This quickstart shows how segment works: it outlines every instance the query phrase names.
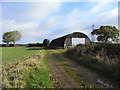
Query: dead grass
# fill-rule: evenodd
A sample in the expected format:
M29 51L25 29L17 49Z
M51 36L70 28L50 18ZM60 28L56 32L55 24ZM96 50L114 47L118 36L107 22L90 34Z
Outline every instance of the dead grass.
M3 88L50 88L51 86L50 80L49 79L49 73L47 64L46 59L46 55L44 51L39 51L41 52L33 54L30 58L29 58L20 62L16 65L13 65L13 67L9 69L4 69L3 71L3 75L2 77L3 81L2 85L3 83Z

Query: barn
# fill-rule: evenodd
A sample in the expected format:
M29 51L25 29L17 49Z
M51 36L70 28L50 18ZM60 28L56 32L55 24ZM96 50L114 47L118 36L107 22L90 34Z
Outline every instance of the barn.
M62 37L57 38L51 41L50 45L52 46L59 47L65 47L63 48L73 47L73 39L77 39L75 38L79 39L83 39L84 41L84 43L78 42L78 44L85 44L86 45L91 43L89 42L91 42L89 38L86 34L79 32L73 32L73 33L66 35Z

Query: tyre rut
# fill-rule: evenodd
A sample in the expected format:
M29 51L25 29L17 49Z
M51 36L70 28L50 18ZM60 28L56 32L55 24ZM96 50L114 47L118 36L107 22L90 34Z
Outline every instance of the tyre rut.
M51 55L53 54L49 54L48 57L48 64L50 68L50 70L51 76L50 76L53 87L54 88L77 88L77 87L74 82L71 78L71 77L67 75L65 71L59 66L60 65L55 62L56 59Z

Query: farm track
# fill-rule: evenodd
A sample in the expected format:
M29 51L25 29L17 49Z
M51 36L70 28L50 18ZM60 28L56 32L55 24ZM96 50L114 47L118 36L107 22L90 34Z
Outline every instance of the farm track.
M66 74L66 72L56 61L56 60L55 56L61 60L62 61L67 63L67 64L70 68L74 68L74 69L77 74L77 76L81 77L82 80L86 82L88 82L86 83L93 86L91 87L98 88L112 88L110 87L114 88L115 87L111 84L107 82L109 81L107 80L101 76L88 69L84 67L79 65L72 60L69 59L64 56L63 54L59 53L53 53L53 55L51 54L48 55L48 62L50 67L50 71L53 75L51 79L53 79L50 81L53 81L54 78L55 80L53 84L54 87L56 87L55 85L59 86L60 88L62 85L66 88L79 88L78 85L79 83L74 82L73 78L72 78ZM57 82L55 84L55 81L59 81Z
M71 68L75 68L74 69L77 73L77 75L81 77L83 80L84 82L85 80L88 84L92 84L95 88L105 88L105 86L103 85L98 84L98 82L97 81L102 78L103 79L102 77L88 69L82 66L78 65L76 65L78 64L73 61L67 58L63 55L62 54L58 54L56 55L62 59L60 60L67 62L67 63Z
M52 83L53 87L54 88L78 88L77 85L76 86L72 78L66 74L64 70L59 66L60 65L55 62L55 58L50 54L48 56L48 63L50 68L51 78L50 76L51 80Z

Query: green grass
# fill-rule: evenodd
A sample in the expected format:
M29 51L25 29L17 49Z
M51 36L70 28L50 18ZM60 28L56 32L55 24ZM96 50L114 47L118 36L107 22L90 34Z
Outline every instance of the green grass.
M4 48L0 48L1 51L2 49L2 56L3 72L3 78L2 76L3 82L3 88L52 88L49 75L50 75L47 60L47 54L46 50L41 49L43 48L37 47L33 47L29 48L23 47L8 47ZM8 65L12 66L11 68L6 66L10 66ZM31 54L31 57L27 58L26 57L30 56ZM17 64L17 66L15 62L19 63ZM6 67L8 68L3 68ZM27 59L24 59L25 58Z
M38 62L39 64L38 68L39 67L36 71L35 68L31 68L33 69L28 73L28 72L25 73L26 77L25 75L25 80L27 83L26 88L51 88L52 87L50 81L49 76L48 65L47 60L47 56L46 51L42 51L44 54L44 56L42 57L40 62Z
M45 50L42 50L34 54L29 58L23 61L18 63L19 64L13 67L9 70L3 70L3 88L50 88L52 87L49 76L50 75L49 72L47 60L47 54Z
M7 64L11 63L11 64L18 61L19 60L21 60L26 57L32 54L33 53L38 52L36 51L40 51L38 50L35 48L36 49L33 48L29 49L31 48L21 47L4 47L6 48L0 48L1 49L2 49L2 65L5 66Z

